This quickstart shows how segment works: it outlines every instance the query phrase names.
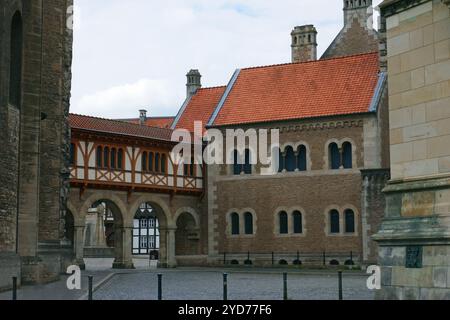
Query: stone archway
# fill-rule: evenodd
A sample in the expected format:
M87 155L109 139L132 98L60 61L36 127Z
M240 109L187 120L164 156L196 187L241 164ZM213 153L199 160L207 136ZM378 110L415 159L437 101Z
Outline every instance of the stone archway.
M88 215L88 211L92 211L91 214L102 216L101 220L111 223L108 219L108 213L112 221L112 231L110 230L113 235L114 253L114 257L113 268L118 269L133 269L134 267L131 254L132 226L126 223L127 210L125 205L120 198L112 194L104 194L101 192L94 194L85 201L79 213L86 221ZM83 247L85 246L87 231L85 227L83 241ZM101 235L105 237L103 249L107 249L106 234ZM103 212L99 212L91 209L99 208L100 211L103 206Z
M177 227L175 239L175 252L176 256L192 256L200 254L200 232L198 220L198 217L193 210L183 210L183 212L179 211L180 213L176 215L176 225Z
M152 208L152 215L157 219L158 223L159 245L158 255L159 261L159 265L163 267L176 267L175 252L175 227L172 221L169 208L166 203L157 196L153 195L145 195L134 201L129 212L132 221L136 224L135 218L141 213L141 209L143 205L147 206Z

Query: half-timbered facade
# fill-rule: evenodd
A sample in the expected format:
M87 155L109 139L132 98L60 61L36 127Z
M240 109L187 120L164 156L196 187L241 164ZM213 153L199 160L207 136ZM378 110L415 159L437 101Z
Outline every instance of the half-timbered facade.
M176 264L175 254L195 256L201 255L203 251L199 242L201 225L200 203L204 194L204 168L200 165L177 165L173 163L170 153L175 145L171 140L173 130L117 121L71 114L70 121L72 137L70 163L71 193L69 208L77 224L75 228L77 257L80 263L84 255L108 256L112 251L116 258L115 267L132 267L131 254L153 254L163 265L172 266ZM102 222L108 225L107 216L112 217L113 223L110 222L103 235L115 240L106 241L108 245L103 248L104 242L86 245L86 234L90 229L85 227L85 220L89 210L97 208L101 204L106 208ZM176 246L175 240L178 236L181 245ZM110 246L114 246L114 251L108 250ZM109 195L95 197L103 193Z

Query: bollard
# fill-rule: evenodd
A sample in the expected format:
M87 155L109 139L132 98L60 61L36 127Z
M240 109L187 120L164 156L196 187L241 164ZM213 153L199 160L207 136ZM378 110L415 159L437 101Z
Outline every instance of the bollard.
M88 276L88 300L91 301L93 300L93 276Z
M12 300L15 301L17 300L17 277L14 277L12 278L13 282L13 287L12 296Z
M288 300L288 296L287 283L287 273L283 273L283 298L285 301Z
M224 252L223 264L226 265L226 252Z
M325 267L326 263L326 253L327 252L323 251L323 264Z
M162 274L158 274L158 300L161 301L162 299Z
M343 300L343 282L342 280L343 276L343 272L341 271L340 270L338 274L339 280L339 300Z
M227 288L228 280L227 282L228 276L228 274L224 273L223 276L223 300L226 301L228 300L228 292Z
M274 266L275 262L274 252L272 252L272 266Z
M351 251L350 254L350 260L353 265L353 251Z

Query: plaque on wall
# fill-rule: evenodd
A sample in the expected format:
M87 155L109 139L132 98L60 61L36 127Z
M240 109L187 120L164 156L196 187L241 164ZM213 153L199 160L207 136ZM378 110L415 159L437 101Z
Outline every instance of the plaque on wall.
M406 268L422 268L423 264L423 247L421 246L409 246L407 247L406 248Z

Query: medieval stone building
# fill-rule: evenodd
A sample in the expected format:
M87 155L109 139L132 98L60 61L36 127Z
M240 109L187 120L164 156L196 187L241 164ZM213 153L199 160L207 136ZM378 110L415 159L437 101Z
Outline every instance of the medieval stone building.
M71 72L71 31L66 25L71 0L38 1L2 0L0 4L0 142L1 148L0 165L0 290L10 286L14 275L24 283L40 283L57 279L61 273L66 259L70 260L71 250L65 247L64 225L67 171L69 136L68 118Z

